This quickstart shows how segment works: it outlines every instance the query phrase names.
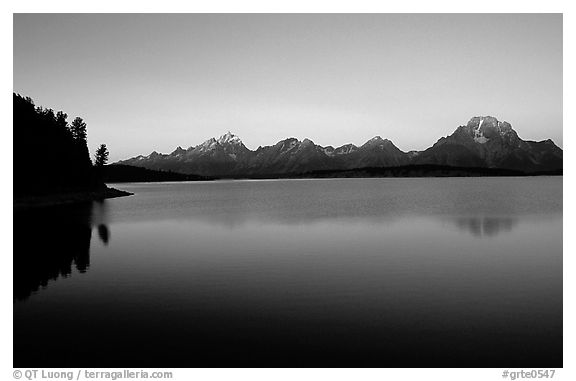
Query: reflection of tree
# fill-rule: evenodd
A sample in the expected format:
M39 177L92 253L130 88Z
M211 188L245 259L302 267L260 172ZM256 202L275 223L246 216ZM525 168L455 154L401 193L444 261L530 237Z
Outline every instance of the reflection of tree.
M109 230L107 226L103 224L99 224L98 227L98 233L99 237L104 244L107 245L109 240L109 236L110 236Z
M460 229L465 230L478 237L488 237L495 236L501 233L511 231L517 223L517 219L509 217L493 217L477 216L475 217L461 217L454 220L456 224Z
M90 243L92 235L92 227L94 223L94 207L92 203L69 206L62 206L47 208L40 208L14 212L14 298L19 299L25 299L40 288L61 277L67 277L72 274L74 268L80 273L85 273L90 265ZM103 222L104 218L100 212L98 231L99 238L107 245L110 236L108 228Z

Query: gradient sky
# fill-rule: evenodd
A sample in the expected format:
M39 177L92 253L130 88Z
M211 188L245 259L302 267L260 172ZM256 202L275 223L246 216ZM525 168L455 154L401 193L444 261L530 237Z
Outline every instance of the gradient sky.
M187 148L230 131L240 136L248 148L269 145L287 137L308 138L321 145L361 144L376 135L391 139L401 150L425 149L475 116L491 115L511 123L523 140L552 139L562 147L562 14L427 14L310 15L222 14L154 14L142 15L114 14L15 14L14 19L14 91L33 98L37 104L68 112L70 122L77 115L86 120L91 153L101 142L109 145L111 162L151 151L170 152L178 145Z

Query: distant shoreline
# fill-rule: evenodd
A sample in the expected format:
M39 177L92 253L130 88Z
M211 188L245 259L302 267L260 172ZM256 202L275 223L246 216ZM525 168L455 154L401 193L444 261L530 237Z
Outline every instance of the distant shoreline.
M105 189L89 191L74 191L59 193L40 195L34 195L15 197L13 203L14 211L23 210L31 208L46 207L78 203L96 201L112 198L123 197L133 195L132 193L113 188L107 187Z
M238 180L302 179L339 178L421 178L444 177L524 177L547 176L563 176L563 169L529 173L516 170L496 168L468 167L456 167L437 165L413 165L393 167L372 167L338 170L320 170L301 173L256 175L197 176L198 175L159 171L141 168L122 165L122 171L111 177L105 182L114 184L129 183L188 182L197 181Z
M527 172L517 170L497 168L471 167L456 167L440 165L424 164L422 165L412 165L392 167L372 167L344 170L321 170L304 173L299 177L310 178L415 178L438 177L523 177L546 176L563 176L563 170L561 169L551 171Z

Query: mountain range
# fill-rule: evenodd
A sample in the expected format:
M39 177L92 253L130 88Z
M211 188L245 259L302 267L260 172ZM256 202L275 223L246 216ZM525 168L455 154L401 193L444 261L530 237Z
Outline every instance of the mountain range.
M206 176L256 176L294 174L328 170L345 170L370 167L375 168L414 165L439 165L455 167L468 167L508 169L530 173L562 170L563 152L551 139L537 142L522 140L508 122L502 122L491 116L474 117L465 125L460 126L449 136L440 138L436 143L426 150L405 152L396 147L392 141L376 136L360 146L349 144L335 148L331 146L320 146L308 139L301 140L290 138L280 141L274 145L261 147L253 151L247 148L239 137L229 132L217 139L212 138L199 145L185 149L178 147L170 154L162 154L155 151L147 156L142 155L115 163L158 170Z

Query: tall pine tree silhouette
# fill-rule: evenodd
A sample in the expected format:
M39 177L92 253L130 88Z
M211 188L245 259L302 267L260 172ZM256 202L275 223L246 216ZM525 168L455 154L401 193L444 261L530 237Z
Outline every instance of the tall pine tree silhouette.
M95 166L99 168L103 167L107 162L108 160L109 153L106 144L101 144L97 150L95 156Z

